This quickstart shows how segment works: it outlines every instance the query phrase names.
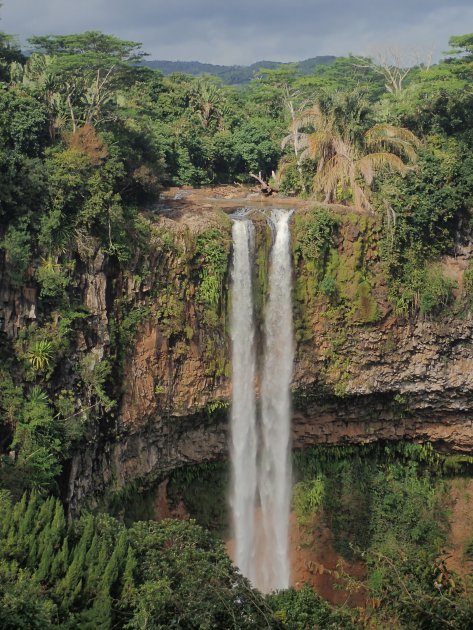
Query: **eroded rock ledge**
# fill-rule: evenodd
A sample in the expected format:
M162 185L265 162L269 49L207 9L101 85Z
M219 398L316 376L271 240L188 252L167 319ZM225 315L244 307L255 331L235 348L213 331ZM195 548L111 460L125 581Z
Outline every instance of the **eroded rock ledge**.
M119 401L113 415L100 411L93 416L87 440L69 462L65 476L66 498L73 512L85 504L95 505L107 491L119 492L134 482L157 479L176 466L227 456L228 410L231 383L225 296L217 323L207 322L198 300L199 264L194 246L199 235L215 229L224 236L230 263L230 223L216 201L199 205L186 201L149 216L154 228L144 276L120 269L99 250L77 266L76 290L89 315L77 325L70 352L54 372L54 388L71 387L71 366L87 353L114 364L112 394ZM295 448L316 444L343 444L408 439L431 442L444 451L468 454L473 453L473 319L467 302L453 314L434 319L394 317L390 309L377 248L377 227L366 217L349 216L340 209L342 220L331 252L338 261L337 281L345 304L355 305L349 318L339 310L334 316L327 299L314 291L309 271L295 255L294 296L297 343L293 383L293 444ZM35 282L17 291L10 287L0 259L0 328L10 341L18 337L19 330L30 325L41 325L42 314ZM138 315L136 328L119 356L110 332L131 312ZM261 252L268 251L270 238L261 225L257 235ZM456 271L459 288L467 261L460 258L449 266ZM265 255L256 260L260 289L264 289ZM301 204L295 214L309 211ZM228 263L224 293L229 284Z
M293 447L299 448L316 444L360 444L381 440L411 440L432 442L440 451L463 454L473 453L473 347L472 343L473 321L452 320L439 322L419 321L403 324L394 320L366 329L358 328L348 336L344 353L349 357L350 375L344 375L344 396L336 396L326 390L327 384L320 381L325 355L324 344L299 347L295 362L294 379ZM97 496L108 488L120 489L137 479L155 478L178 466L226 456L228 440L228 411L224 407L209 413L208 404L216 400L229 402L230 382L226 377L213 382L205 376L197 355L190 354L181 363L173 391L175 404L165 413L152 391L153 371L165 378L165 349L147 324L137 340L129 366L129 373L134 375L124 398L117 435L113 441L92 445L74 459L70 477L69 500L72 508L90 498L91 488ZM389 352L385 351L386 339L391 346L394 337L394 345Z

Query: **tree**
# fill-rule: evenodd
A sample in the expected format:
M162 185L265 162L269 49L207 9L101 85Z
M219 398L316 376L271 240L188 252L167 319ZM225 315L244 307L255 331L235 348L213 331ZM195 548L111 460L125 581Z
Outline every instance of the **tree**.
M456 58L459 57L469 62L473 61L473 33L457 36L452 36L449 40L449 44L453 50L448 52Z
M17 38L13 36L0 31L0 80L5 81L9 79L9 65L14 62L19 63L25 63L25 58L21 51Z
M338 201L351 198L356 208L372 212L373 208L369 200L368 191L379 171L386 168L402 173L407 172L407 167L400 156L406 157L413 162L416 158L416 148L421 145L419 139L409 130L386 124L379 124L363 131L363 124L366 120L365 110L366 106L362 99L348 95L339 94L333 98L322 100L303 112L293 125L293 129L312 127L314 131L305 134L301 139L306 145L306 156L317 161L317 170L314 180L314 189L324 194L326 203L334 203Z
M222 91L216 83L209 78L198 78L193 83L190 90L190 104L198 116L205 130L213 125L217 129L224 129L224 116L226 109L225 99Z
M452 36L449 41L451 48L448 54L453 56L448 60L453 66L454 73L470 82L473 77L473 33L457 36Z
M164 629L172 626L172 620L178 619L181 628L226 628L230 630L260 630L273 627L272 613L259 593L253 590L246 579L235 571L221 544L207 532L192 522L164 521L157 523L136 523L130 530L130 542L136 556L140 561L136 569L137 598L134 603L135 615L131 627Z
M432 62L432 53L421 55L417 52L394 46L377 49L369 58L361 57L356 58L360 68L369 68L379 75L384 78L386 90L391 93L400 93L404 88L405 79L409 76L415 66L424 68L428 70Z
M284 139L282 143L282 149L289 145L293 148L294 157L302 191L306 191L305 181L303 173L302 164L304 157L303 144L302 137L295 125L295 121L304 109L307 103L307 99L303 90L294 86L296 71L295 65L291 64L290 65L277 68L273 70L263 69L260 71L261 75L261 81L268 86L275 88L280 97L281 101L282 115L290 121L290 132Z
M17 62L11 63L10 74L13 85L20 87L39 100L43 104L48 116L48 127L50 140L54 141L57 133L65 124L67 117L67 109L63 94L61 93L60 80L56 73L57 57L52 55L33 53L24 65Z
M36 36L28 40L34 50L42 52L53 57L55 61L51 68L54 76L57 80L58 91L64 96L68 111L73 132L82 124L97 124L104 119L106 109L115 96L118 86L123 84L131 74L138 72L135 66L145 55L140 49L141 43L121 39L95 31L90 31L80 34L57 36Z

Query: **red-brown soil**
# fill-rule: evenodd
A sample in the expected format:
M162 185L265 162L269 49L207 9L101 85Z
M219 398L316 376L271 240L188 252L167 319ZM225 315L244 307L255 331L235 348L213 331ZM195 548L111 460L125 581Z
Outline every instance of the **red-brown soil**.
M450 531L448 553L449 555L446 562L448 568L463 577L468 577L473 578L473 558L465 554L467 542L473 538L473 479L459 478L451 481L452 512L450 518Z
M292 512L290 523L290 537L292 584L295 588L299 588L305 583L309 583L317 593L331 603L339 605L346 604L353 606L363 606L367 598L362 584L366 574L364 563L349 563L336 552L333 545L333 534L327 527L315 521L310 527L300 526L297 522L296 516Z
M366 602L366 594L363 584L366 574L366 569L363 563L350 563L343 559L334 549L332 532L318 518L308 525L301 526L297 521L296 516L292 512L290 520L291 585L298 589L308 582L319 595L334 605L364 606ZM473 479L458 478L452 481L451 489L452 509L450 520L450 531L446 562L448 569L465 578L473 579L473 559L465 554L466 545L473 535ZM181 500L176 507L170 507L167 495L167 479L159 485L155 500L155 520L168 518L187 519L191 517ZM229 557L234 558L234 541L231 537L225 544Z

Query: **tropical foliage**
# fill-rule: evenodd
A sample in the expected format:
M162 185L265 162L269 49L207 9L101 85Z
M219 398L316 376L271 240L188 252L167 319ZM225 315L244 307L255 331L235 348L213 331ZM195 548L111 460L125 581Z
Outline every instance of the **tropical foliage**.
M441 274L441 256L469 253L473 228L473 35L452 36L450 52L437 65L390 68L402 81L391 87L374 60L351 56L298 67L254 68L248 85L233 87L209 76L196 78L180 72L165 75L145 65L141 44L94 31L84 33L30 38L31 54L26 58L14 37L0 33L0 263L2 292L14 307L0 336L0 476L0 549L0 626L7 628L83 627L88 628L272 628L355 627L363 621L355 611L334 610L307 588L262 598L232 567L221 546L193 523L138 523L127 529L111 517L84 515L67 526L60 500L72 456L113 436L128 351L144 322L154 317L175 375L192 339L209 363L209 379L228 374L226 339L226 291L230 245L228 218L223 216L197 234L184 227L179 239L153 220L152 210L164 186L249 182L251 172L274 176L281 191L311 197L314 206L294 218L294 262L305 272L296 280L295 295L298 342L307 340L307 305L324 299L327 318L343 311L343 322L363 326L381 318L371 288L373 258L383 263L389 303L396 316L438 317L451 304L455 283ZM340 553L361 555L369 568L368 588L375 604L367 626L411 628L470 627L472 606L462 587L446 571L440 547L445 539L442 483L418 461L391 461L385 453L372 464L350 454L350 465L325 461L319 451L319 464L301 479L295 496L301 522L309 523L315 511L330 519ZM343 395L343 329L334 337L326 371L336 366L338 394ZM108 322L91 314L92 284L100 285ZM353 234L350 260L337 250L340 229ZM152 385L165 417L170 392L161 380ZM472 264L464 275L465 312L471 308ZM219 403L203 411L202 425L226 409ZM379 244L368 263L361 244L363 237ZM98 333L104 338L104 354L89 352ZM214 506L201 505L220 528L222 518ZM258 260L258 283L266 285L265 259ZM199 339L186 318L189 309L200 327ZM17 331L16 304L28 315Z
M318 162L313 184L315 190L323 193L325 203L334 203L351 200L357 209L373 211L367 192L378 172L386 169L403 174L407 173L407 168L400 156L405 156L414 163L416 156L415 149L420 145L420 141L411 131L385 123L380 123L365 130L369 112L367 101L357 94L337 93L321 100L302 112L292 123L290 135L283 140L283 146L291 139L295 147L304 148L298 161L309 158ZM300 132L305 128L313 128L312 132Z
M0 491L0 622L1 628L56 628L61 627L166 629L174 626L188 630L209 628L250 629L276 628L270 607L264 600L232 566L222 544L194 523L171 521L137 523L128 529L109 516L86 514L68 527L61 503L52 497L43 501L35 494L25 495L13 506L7 492Z

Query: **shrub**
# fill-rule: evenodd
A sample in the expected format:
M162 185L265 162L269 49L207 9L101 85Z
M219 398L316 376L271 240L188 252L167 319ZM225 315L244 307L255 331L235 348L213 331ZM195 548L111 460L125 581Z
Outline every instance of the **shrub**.
M25 227L16 227L11 225L8 229L3 240L0 244L5 250L6 262L11 284L15 288L20 288L24 283L26 274L31 258L31 247L30 236Z
M426 268L422 285L420 289L420 296L419 305L420 313L424 315L430 315L443 309L451 300L453 295L452 291L457 286L456 282L444 276L439 266L435 266Z
M337 285L336 281L334 277L329 275L325 275L319 286L320 291L327 297L331 298L336 295L337 291Z
M308 524L323 503L325 488L324 480L320 475L314 479L300 482L295 485L293 491L293 505L298 521L301 525Z
M332 245L335 233L340 220L325 208L316 208L306 215L296 215L295 228L295 234L297 245L296 252L300 254L306 261L321 261L324 263Z
M66 290L70 283L70 278L59 264L54 262L52 258L51 257L42 260L41 264L36 273L37 278L41 286L40 296L55 303L62 303L65 297Z
M28 360L36 371L41 371L47 368L50 364L54 354L52 342L45 339L41 339L32 342L29 347L27 352Z

